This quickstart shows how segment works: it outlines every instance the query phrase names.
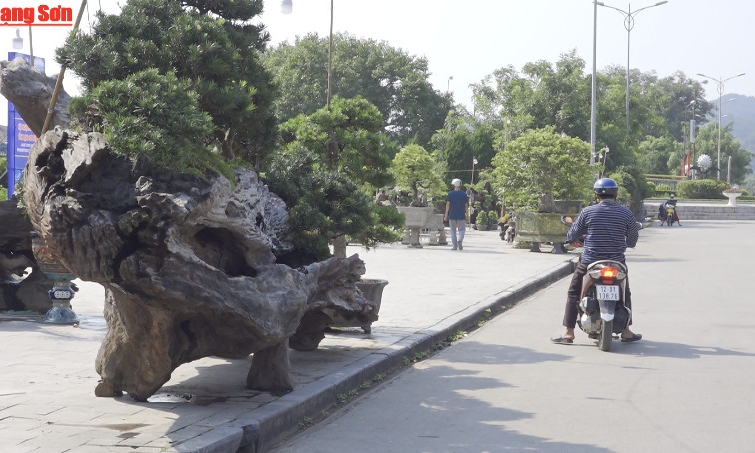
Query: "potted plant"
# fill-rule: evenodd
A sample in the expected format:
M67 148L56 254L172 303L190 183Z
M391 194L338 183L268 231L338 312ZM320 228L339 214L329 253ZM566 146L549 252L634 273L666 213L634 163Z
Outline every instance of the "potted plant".
M446 186L443 181L438 170L437 164L430 154L421 146L414 144L410 144L401 149L395 156L391 170L398 188L408 190L413 195L408 206L397 206L398 211L405 215L405 233L403 242L411 247L422 248L419 239L421 229L439 224L434 207L430 206L429 200L446 192Z
M727 206L736 206L737 204L736 199L742 195L742 189L736 186L733 186L728 188L723 191L723 195L727 197L729 201L728 200Z
M480 231L485 231L489 229L488 223L488 217L487 212L483 211L479 211L477 215L475 223L476 225L476 229Z
M581 139L563 136L550 126L546 128L528 131L507 144L496 155L492 161L494 168L492 172L493 184L499 193L506 193L506 202L523 207L516 213L517 221L517 241L536 244L541 242L564 243L568 229L561 223L555 200L580 200L586 197L587 190L592 184L592 176L589 165L590 145Z

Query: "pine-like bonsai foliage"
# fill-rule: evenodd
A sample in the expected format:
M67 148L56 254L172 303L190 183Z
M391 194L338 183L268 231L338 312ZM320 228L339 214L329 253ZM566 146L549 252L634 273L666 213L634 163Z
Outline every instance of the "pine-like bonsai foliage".
M71 103L72 116L92 128L101 128L117 152L132 155L144 153L158 161L189 164L182 169L215 167L210 151L226 160L240 159L258 166L274 144L275 121L272 111L274 93L269 76L258 61L269 37L262 26L249 24L252 18L262 12L262 0L129 0L119 15L98 14L91 34L78 34L68 39L64 46L57 50L57 62L65 64L83 79L84 97ZM186 159L176 144L195 149L197 159ZM171 153L181 159L171 161Z

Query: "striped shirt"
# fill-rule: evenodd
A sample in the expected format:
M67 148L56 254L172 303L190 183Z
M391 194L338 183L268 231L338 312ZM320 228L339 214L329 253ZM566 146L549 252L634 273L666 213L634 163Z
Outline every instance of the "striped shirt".
M578 217L569 230L567 237L571 243L584 236L584 250L580 259L580 263L587 264L600 260L612 260L626 262L624 253L627 247L633 248L637 242L639 234L639 227L631 211L627 208L616 204L614 200L606 199L595 205L588 206L581 211Z

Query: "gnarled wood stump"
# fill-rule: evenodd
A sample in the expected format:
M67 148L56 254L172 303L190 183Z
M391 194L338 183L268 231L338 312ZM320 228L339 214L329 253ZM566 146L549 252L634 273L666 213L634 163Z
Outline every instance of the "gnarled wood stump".
M48 311L52 306L49 291L53 284L39 268L32 252L31 239L30 233L32 229L32 225L17 206L16 200L1 200L0 205L0 311L34 311L42 314ZM26 269L32 269L29 274Z
M124 390L136 400L145 400L169 380L172 371L180 365L207 356L241 358L254 354L247 382L250 387L264 390L292 388L286 345L308 310L321 310L323 306L358 312L370 306L353 284L365 271L364 264L357 255L344 259L333 258L296 269L276 262L276 256L289 253L285 204L262 184L254 171L236 170L234 184L222 177L210 179L169 171L142 160L134 163L112 153L100 134L79 134L57 128L41 137L32 149L25 175L23 197L31 223L56 258L81 279L101 283L106 289L105 315L109 329L98 353L95 366L102 379L95 393L100 396L118 395Z

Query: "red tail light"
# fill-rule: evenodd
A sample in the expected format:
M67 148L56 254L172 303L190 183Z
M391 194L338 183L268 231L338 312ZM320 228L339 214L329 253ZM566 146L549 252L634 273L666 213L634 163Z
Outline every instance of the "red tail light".
M611 267L603 267L600 271L600 276L603 284L614 284L619 272L617 268Z

